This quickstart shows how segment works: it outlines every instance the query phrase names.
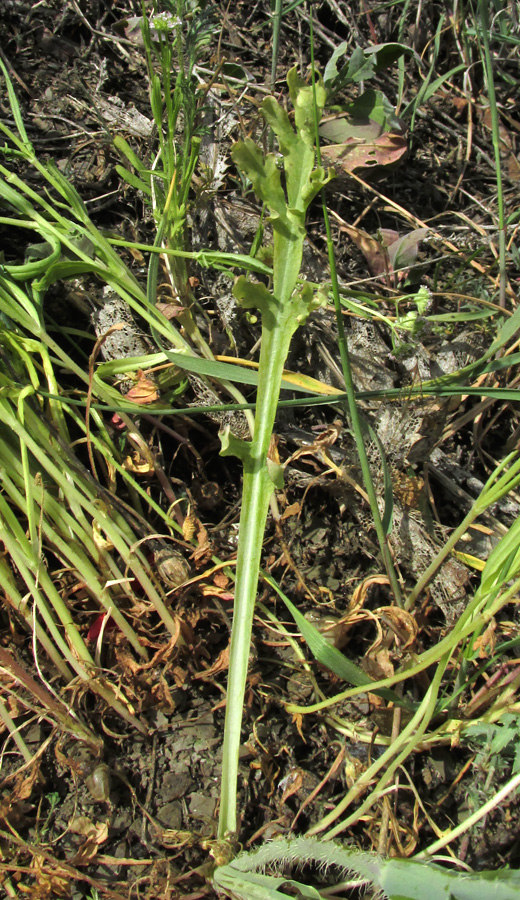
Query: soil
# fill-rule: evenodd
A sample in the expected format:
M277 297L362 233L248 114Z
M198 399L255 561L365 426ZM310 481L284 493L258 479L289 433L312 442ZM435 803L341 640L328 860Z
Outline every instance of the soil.
M25 723L25 741L39 754L37 767L20 774L16 754L3 756L1 826L18 837L0 848L18 896L42 898L194 898L214 896L204 877L217 822L232 586L223 573L175 593L174 610L182 622L183 646L174 644L150 619L150 664L138 664L117 632L103 645L101 665L131 698L141 731L120 720L87 691L74 695L75 710L102 740L101 752L88 752L43 719ZM98 227L142 243L153 241L153 222L137 191L120 182L111 137L121 132L143 156L152 156L155 134L149 106L144 50L127 36L125 20L142 12L133 0L3 1L0 17L4 39L1 54L13 80L31 142L42 159L52 158L76 187ZM477 398L405 400L415 382L450 372L479 356L493 338L485 323L428 331L402 355L394 354L384 327L353 317L348 338L362 409L383 446L395 492L393 551L404 583L411 586L473 501L505 445L512 448L519 416L506 403L477 404ZM355 485L361 483L352 435L339 405L284 410L277 424L277 450L286 467L286 485L279 498L281 524L268 526L263 563L305 614L373 677L385 677L406 657L407 622L393 629L375 615L390 603L368 510ZM294 633L282 603L264 591L256 619L244 716L240 771L240 838L246 847L280 834L303 833L336 806L358 775L391 741L392 717L378 697L362 695L334 706L334 712L291 717L284 703L306 704L344 689L341 681L310 659L307 672L269 618L272 612ZM491 238L484 206L493 202L492 142L484 118L476 119L473 152L464 160L467 120L460 92L445 89L420 111L407 160L373 174L370 185L418 219L434 222L438 240L425 239L412 277L432 291L433 312L456 311L463 264L466 294L493 299ZM442 745L425 746L406 761L406 777L415 788L397 793L391 815L395 828L383 852L407 856L426 847L441 833L489 798L511 775L513 760L505 758L489 777L489 761L471 744L452 745L447 737ZM187 488L213 555L230 560L235 553L240 497L240 466L219 456L218 424L205 416L172 423L188 444L163 435L162 455L175 461L168 474L174 487ZM328 191L340 277L352 290L387 291L389 311L393 285L368 276L365 256L340 227L343 220L373 235L378 228L403 228L402 218L345 175ZM222 53L252 76L249 94L259 100L270 66L269 5L215 4L214 14L223 31L207 51L208 64ZM193 211L191 244L246 253L261 213L251 196L242 197L230 159L221 190L207 211ZM417 613L413 653L437 643L456 620L478 582L478 572L451 558L433 582ZM452 847L456 855L473 868L520 867L518 799L509 799ZM258 324L235 314L228 277L192 268L199 283L202 328L210 310L215 324L208 332L215 353L246 355L259 337ZM397 38L392 10L357 16L331 2L317 9L317 60L323 66L339 41L383 43ZM342 384L333 310L317 311L296 339L287 365L336 386ZM301 7L285 17L279 73L309 58L308 23ZM466 551L482 559L519 512L514 498L495 505ZM49 318L94 329L89 310L79 311L67 284L46 297ZM326 246L316 205L305 260L308 278L326 279ZM383 804L349 830L347 839L366 849L378 849ZM425 3L423 25L401 38L421 52L432 33L441 5ZM512 605L495 624L497 641L518 635L518 614ZM25 635L12 635L5 615L1 640L31 662ZM506 157L505 192L507 211L515 209L517 172ZM382 406L369 392L394 387L405 389L404 400ZM203 574L211 553L189 558L193 574ZM381 76L381 88L395 97L395 69ZM358 586L364 586L356 617L344 623ZM379 450L373 440L370 459L383 487ZM5 259L20 255L4 233ZM445 40L446 69L455 53L453 41ZM259 132L258 116L250 105L250 130ZM450 257L443 240L457 245L460 255ZM427 681L409 687L419 700ZM477 246L478 256L485 273L471 266ZM3 97L0 112L7 122L11 115ZM226 136L226 153L239 131ZM190 402L200 402L195 381ZM510 284L520 277L512 262Z

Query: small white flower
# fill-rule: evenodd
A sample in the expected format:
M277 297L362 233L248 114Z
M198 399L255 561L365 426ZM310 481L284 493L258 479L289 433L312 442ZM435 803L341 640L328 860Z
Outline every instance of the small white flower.
M151 32L162 32L173 31L182 24L180 19L169 12L163 12L154 16L150 20Z

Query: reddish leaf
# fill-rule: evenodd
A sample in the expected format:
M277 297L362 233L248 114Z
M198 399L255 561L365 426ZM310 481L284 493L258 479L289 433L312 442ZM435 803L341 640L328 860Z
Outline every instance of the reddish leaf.
M111 424L116 430L121 431L126 428L126 424L121 418L118 413L114 413L111 419Z
M327 146L322 149L322 157L325 164L337 166L347 172L352 172L357 169L365 169L372 168L377 165L389 165L398 161L405 154L407 147L407 140L401 135L390 133L386 133L371 142L361 142L355 139L350 139L343 143Z
M389 271L389 267L388 256L382 243L361 229L348 225L345 223L341 225L341 230L347 233L350 238L364 255L372 275L381 275Z
M428 232L428 228L420 228L413 231L400 237L397 235L393 242L387 245L388 256L393 269L409 268L414 265L417 259L419 247L419 242L424 239Z
M107 616L107 613L100 613L95 619L88 631L87 636L87 640L94 641L99 637L104 621ZM109 617L104 627L105 633L118 627L112 617Z

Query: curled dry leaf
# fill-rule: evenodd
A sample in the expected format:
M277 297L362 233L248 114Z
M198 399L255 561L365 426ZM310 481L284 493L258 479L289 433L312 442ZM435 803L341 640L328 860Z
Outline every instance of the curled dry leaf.
M365 769L363 762L358 758L352 755L346 754L345 759L344 774L347 787L349 790L358 782Z
M473 650L478 652L480 659L488 659L494 653L496 644L496 633L497 624L495 619L492 619L485 630L473 643Z
M394 666L390 658L389 652L387 648L382 647L366 655L363 662L363 669L375 680L381 680L393 676L394 672Z
M382 243L361 229L344 223L340 227L340 231L345 232L357 247L363 254L366 260L372 275L379 275L389 271L389 261Z
M95 520L92 525L92 533L94 542L96 547L101 550L105 551L109 551L113 549L113 545L112 541L108 539L104 536L102 526L99 521Z
M198 546L192 553L191 558L198 567L203 565L210 560L212 553L212 549L209 538L208 532L197 517L197 540Z
M280 803L285 804L287 800L295 794L297 794L303 786L303 771L298 767L292 769L282 780L279 785L279 788L283 788L283 792Z
M234 594L228 590L226 590L215 585L202 585L201 590L202 596L207 597L214 597L221 601L228 602L234 602Z
M105 842L108 836L108 828L107 823L98 821L94 822L86 816L77 816L69 821L69 829L72 833L84 836L91 841L100 844Z
M17 776L10 794L10 801L19 801L29 799L32 793L34 785L39 775L40 761L37 761L31 765L28 771L22 772Z
M155 307L169 320L175 318L179 316L185 311L185 307L176 304L171 302L158 302Z
M156 841L163 847L172 850L190 847L197 843L197 837L191 832L160 828L154 823L154 827L156 834Z
M227 588L230 582L229 578L224 572L219 572L214 575L213 582L219 589L223 590Z
M229 655L230 649L228 645L224 650L220 652L212 666L207 669L197 673L192 677L196 680L207 680L212 678L223 671L227 671L229 667Z
M135 450L131 455L126 456L123 462L124 469L136 475L151 475L154 471L154 467L152 462L148 459L142 457L139 451Z
M59 864L58 860L53 860L52 867L46 858L40 855L34 855L32 859L31 868L35 882L35 888L28 886L23 895L31 900L44 900L57 897L61 897L65 898L70 896L71 879L69 866L62 868Z
M141 405L148 405L160 399L160 395L156 383L150 379L146 378L141 370L139 371L137 381L126 394L126 399L130 400L135 403Z
M184 519L182 526L183 537L185 541L189 542L192 538L195 533L197 524L197 517L192 514L188 514Z
M285 520L294 516L299 516L302 511L302 504L297 501L289 505L288 505L282 514L281 519Z
M389 585L389 581L387 576L379 575L372 575L363 580L354 591L349 608L349 613L355 612L363 608L368 592L373 585Z
M404 649L408 648L415 642L418 632L418 627L415 618L407 611L394 606L381 607L376 612L382 623L387 624L393 633L397 643Z

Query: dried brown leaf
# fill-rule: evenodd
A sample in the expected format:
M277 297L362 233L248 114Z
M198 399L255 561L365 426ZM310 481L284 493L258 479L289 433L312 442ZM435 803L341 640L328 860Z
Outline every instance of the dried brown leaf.
M298 768L293 768L283 780L285 787L281 799L282 804L286 803L287 800L301 789L303 785L303 771Z
M157 388L157 384L153 381L145 377L141 370L138 374L138 379L135 385L130 388L126 395L126 399L128 399L135 403L142 405L147 405L160 399L160 395Z
M227 670L229 667L229 654L230 650L229 645L220 653L211 667L201 672L196 673L192 678L199 680L207 680L213 678L215 675Z
M373 141L361 142L355 139L349 139L343 143L326 146L322 148L322 158L325 165L333 165L347 172L352 172L358 169L370 169L377 165L384 166L397 162L405 153L407 149L407 141L404 136L392 133L384 133Z

